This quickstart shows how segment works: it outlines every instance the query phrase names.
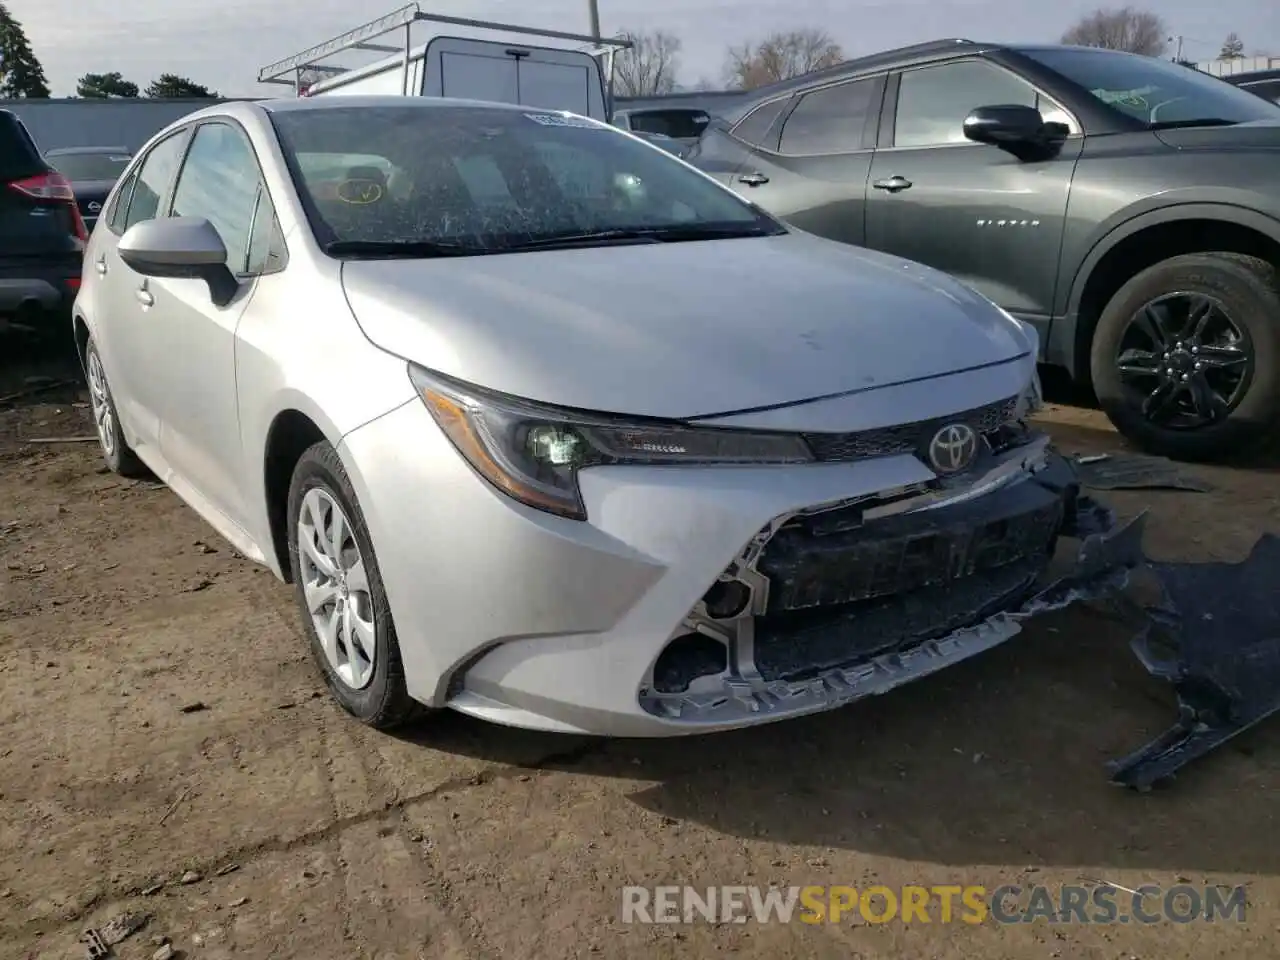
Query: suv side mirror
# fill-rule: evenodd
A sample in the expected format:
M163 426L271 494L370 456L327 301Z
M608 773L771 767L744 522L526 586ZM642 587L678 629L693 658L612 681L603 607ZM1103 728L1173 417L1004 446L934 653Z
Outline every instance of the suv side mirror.
M118 252L123 262L138 273L149 277L205 280L215 305L224 306L232 300L240 285L227 263L227 250L218 232L207 219L199 217L171 217L141 221L128 229L118 243Z
M1035 154L1051 154L1066 138L1068 131L1064 124L1046 123L1037 109L1022 105L991 105L976 108L964 119L963 128L965 137L974 142L993 145L1012 153L1020 159L1032 159Z

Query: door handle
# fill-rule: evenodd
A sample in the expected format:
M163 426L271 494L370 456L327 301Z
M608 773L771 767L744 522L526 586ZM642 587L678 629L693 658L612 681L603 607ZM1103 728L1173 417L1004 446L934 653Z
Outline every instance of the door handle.
M104 257L99 257L95 262L95 270L100 275L105 275L107 272L107 265Z
M145 287L140 287L135 292L136 299L145 307L149 307L154 305L155 299L152 293Z
M873 183L874 189L884 190L892 193L907 189L912 186L912 182L901 176L896 175L885 179L878 180Z
M769 182L769 177L759 172L752 172L738 177L738 182L751 187L760 186Z

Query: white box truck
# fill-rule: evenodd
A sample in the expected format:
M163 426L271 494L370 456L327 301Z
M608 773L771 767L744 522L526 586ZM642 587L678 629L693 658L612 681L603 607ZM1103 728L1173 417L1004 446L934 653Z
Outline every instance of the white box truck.
M418 95L494 101L550 109L565 110L607 122L611 114L610 96L613 54L630 46L628 41L603 39L577 34L424 13L415 2L309 49L260 69L258 82L290 85L299 96L338 95ZM454 26L500 34L502 39L438 36L423 44L414 44L413 27L420 23ZM324 61L344 51L369 51L392 55L358 67L333 66ZM532 45L522 42L524 37L578 44L578 48ZM395 46L384 39L394 35Z

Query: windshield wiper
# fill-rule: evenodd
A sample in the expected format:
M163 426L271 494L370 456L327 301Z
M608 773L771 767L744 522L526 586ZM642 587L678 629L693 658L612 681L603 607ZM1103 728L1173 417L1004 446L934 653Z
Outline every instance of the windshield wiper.
M473 245L468 245L452 241L398 240L381 241L359 240L336 240L324 245L324 251L329 255L341 257L394 258L424 258L479 255L492 252Z
M1153 122L1148 125L1150 130L1161 130L1181 128L1228 126L1235 125L1239 122L1220 118L1194 118L1193 119L1162 121Z
M687 224L639 228L620 228L556 233L512 242L503 246L504 250L522 250L580 246L601 246L613 244L658 243L768 236L774 235L780 231L755 225Z

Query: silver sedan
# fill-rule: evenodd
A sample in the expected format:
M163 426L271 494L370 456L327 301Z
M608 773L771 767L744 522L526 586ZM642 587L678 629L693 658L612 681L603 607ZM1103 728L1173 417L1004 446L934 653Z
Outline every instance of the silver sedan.
M833 707L961 660L1016 632L1008 615L1031 595L1061 533L1072 533L1076 489L1063 463L1024 419L1038 402L1035 332L938 271L793 231L662 149L604 124L558 111L444 100L347 97L214 105L169 127L144 147L112 193L88 249L74 322L106 463L123 474L152 471L244 554L293 584L315 657L337 701L357 718L382 729L427 708L449 708L514 726L615 735L668 735L741 726Z

